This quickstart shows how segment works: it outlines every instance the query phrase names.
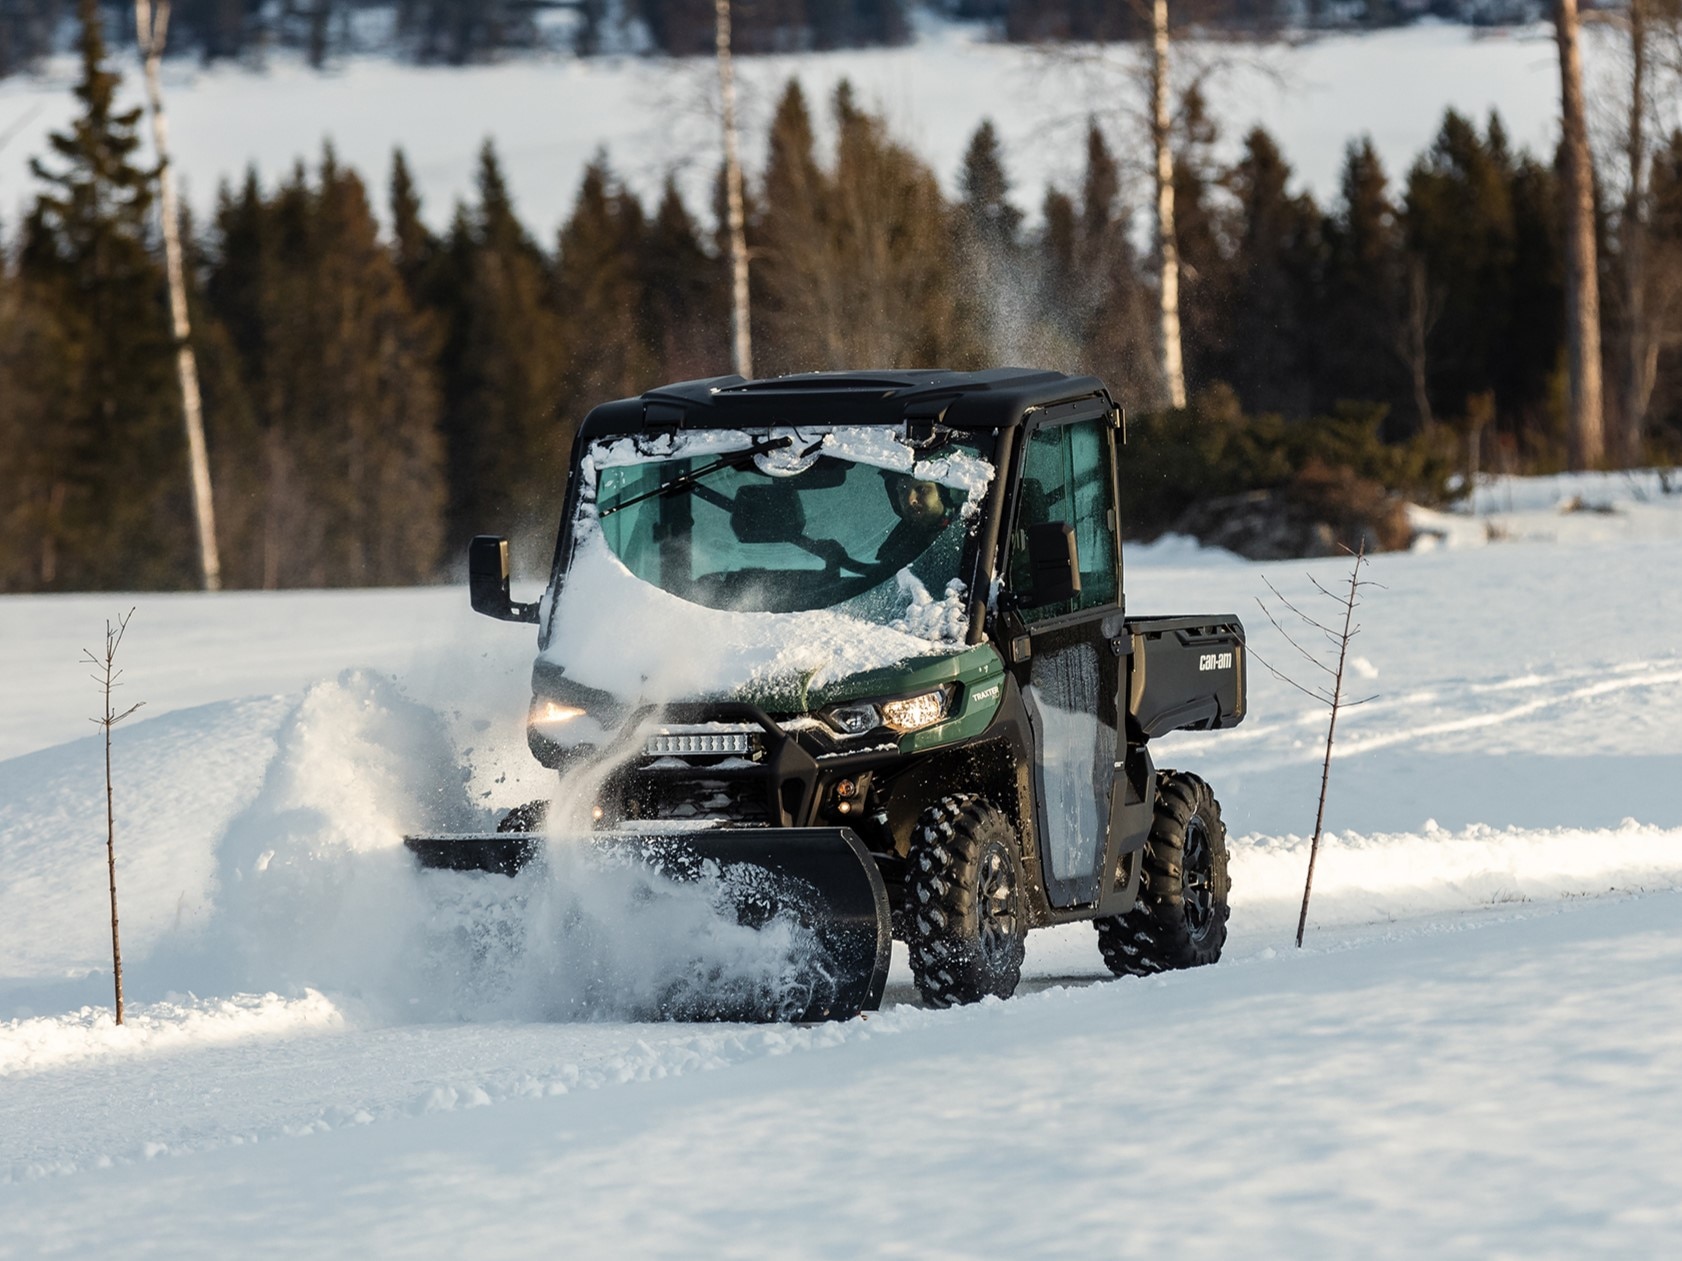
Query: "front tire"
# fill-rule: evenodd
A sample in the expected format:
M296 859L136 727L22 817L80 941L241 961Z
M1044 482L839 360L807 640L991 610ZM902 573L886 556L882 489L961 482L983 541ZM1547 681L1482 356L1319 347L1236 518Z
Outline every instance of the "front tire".
M1096 919L1101 953L1107 966L1116 975L1144 975L1211 964L1219 959L1226 938L1230 884L1225 830L1218 802L1203 779L1187 773L1164 771L1158 774L1154 820L1143 856L1143 869L1138 902L1129 913Z
M1016 831L1002 811L978 796L954 794L923 811L913 834L909 855L905 933L914 981L925 1004L940 1008L976 1002L989 995L1008 998L1018 985L1025 946L1026 912Z

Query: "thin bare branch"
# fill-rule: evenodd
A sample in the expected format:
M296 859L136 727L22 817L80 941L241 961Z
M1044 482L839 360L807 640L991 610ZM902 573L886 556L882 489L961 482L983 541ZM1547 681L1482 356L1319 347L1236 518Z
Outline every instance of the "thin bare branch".
M1304 613L1279 591L1270 580L1264 576L1263 581L1286 608L1306 623L1326 633L1335 635L1336 633Z
M1330 704L1333 698L1319 690L1304 686L1276 668L1250 646L1248 651L1250 656L1261 664L1278 679L1313 699L1325 704Z
M1296 650L1310 664L1330 675L1336 674L1332 669L1301 646L1280 624L1262 600L1258 597L1256 602L1270 622L1292 648Z

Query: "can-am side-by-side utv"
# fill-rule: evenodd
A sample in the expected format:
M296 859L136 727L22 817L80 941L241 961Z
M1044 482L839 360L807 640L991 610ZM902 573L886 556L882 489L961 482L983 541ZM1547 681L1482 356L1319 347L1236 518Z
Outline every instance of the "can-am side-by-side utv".
M539 625L528 740L535 757L593 795L572 833L539 803L515 808L494 835L407 837L423 866L511 874L559 844L627 852L667 877L717 879L744 925L792 915L819 944L795 1001L698 1013L739 1019L846 1017L880 1003L894 936L904 939L917 989L935 1007L1010 995L1018 983L1027 929L1092 920L1104 962L1118 975L1211 964L1225 943L1229 880L1220 806L1201 778L1154 767L1148 742L1170 731L1233 727L1245 716L1245 631L1234 614L1129 617L1123 599L1117 472L1123 416L1100 380L1044 371L814 373L752 382L733 376L676 384L593 408L577 433L550 583L536 604L511 600L506 540L482 535L470 547L471 603L482 614Z

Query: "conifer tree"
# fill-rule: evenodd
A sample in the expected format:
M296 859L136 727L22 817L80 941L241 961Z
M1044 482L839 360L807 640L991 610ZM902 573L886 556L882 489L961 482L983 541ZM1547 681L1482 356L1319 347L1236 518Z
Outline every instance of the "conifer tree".
M964 367L981 359L957 301L961 281L951 256L952 218L934 175L922 161L888 136L883 120L857 108L849 85L843 83L836 93L837 151L831 186L834 190L833 231L838 320L825 331L827 367L904 367L937 364Z
M436 304L446 328L441 363L445 393L444 430L447 442L450 483L449 536L458 541L483 531L532 538L547 530L554 495L566 466L573 418L558 409L566 359L561 326L552 298L548 261L518 219L493 146L487 141L480 154L477 206L458 210L442 254Z
M1385 172L1369 137L1347 147L1341 176L1339 203L1322 227L1327 251L1325 289L1314 334L1320 350L1321 373L1315 405L1317 413L1328 413L1342 400L1365 399L1389 404L1392 417L1407 416L1409 391L1405 373L1403 259L1398 217L1389 196ZM1423 422L1424 415L1414 415L1412 428Z
M674 179L669 174L663 185L660 202L648 227L640 253L644 307L642 321L645 340L658 365L654 374L664 380L689 379L720 374L729 360L730 350L717 314L729 302L721 283L720 264L703 249L699 228L683 201Z
M984 119L972 136L961 162L958 181L960 193L955 222L956 262L966 278L961 305L961 321L975 330L992 358L1026 359L1034 355L1033 313L1027 306L1033 299L1036 285L1022 264L1019 234L1022 214L1008 199L1010 188L996 129L991 121Z
M1229 175L1229 183L1238 201L1238 260L1228 340L1219 375L1235 387L1249 410L1303 417L1310 413L1315 372L1315 340L1310 334L1321 268L1320 217L1310 197L1288 193L1290 169L1272 138L1259 127L1246 136L1244 155Z
M1177 123L1172 168L1175 234L1179 279L1179 322L1182 333L1184 376L1187 389L1194 395L1211 380L1211 368L1226 349L1231 303L1232 272L1228 243L1233 234L1227 212L1216 197L1219 174L1215 153L1220 135L1202 92L1194 86L1184 94Z
M1095 119L1089 119L1080 206L1079 235L1080 275L1069 298L1080 303L1082 358L1087 369L1101 374L1131 399L1164 398L1158 345L1160 314L1156 301L1140 281L1140 263L1130 239L1129 216L1120 199L1121 182L1118 165Z
M1041 234L1040 251L1043 259L1042 282L1044 293L1042 308L1061 301L1065 304L1077 282L1077 261L1081 240L1080 223L1073 199L1061 190L1052 187L1047 189L1042 205L1041 215L1044 226Z
M253 422L251 462L261 468L260 506L239 540L239 562L248 580L268 586L405 583L435 577L440 556L444 491L443 446L438 427L439 391L431 362L436 348L429 323L416 312L377 225L360 178L339 165L329 148L313 186L302 168L267 199L250 178L239 198L224 195L218 219L220 242L209 286L212 305L227 327L243 368Z
M964 154L960 176L961 206L965 225L979 244L990 251L1003 252L1015 246L1023 214L1008 200L1010 182L1005 171L997 130L990 119L984 119L973 134Z
M645 227L641 204L615 180L602 153L587 165L571 215L559 232L556 272L557 299L566 350L565 389L575 415L595 401L642 392L653 375L650 331L640 317L644 309L641 252Z
M1509 167L1507 184L1512 214L1512 252L1505 337L1495 348L1491 374L1504 428L1522 437L1526 455L1553 465L1561 457L1571 457L1570 417L1559 409L1560 369L1569 327L1562 313L1566 311L1566 244L1559 230L1559 177L1555 168L1525 152Z
M1095 118L1089 117L1086 138L1086 162L1083 176L1080 209L1080 227L1083 251L1089 264L1107 268L1114 262L1107 256L1115 236L1120 188L1119 167Z
M44 304L30 300L25 281L12 267L6 243L0 239L0 592L30 591L51 580L57 565L57 536L43 532L54 484L61 484L49 462L53 449L40 438L50 425L50 396L42 388L54 375L41 369L62 353L55 323L43 321Z
M1462 415L1471 397L1496 388L1492 368L1508 335L1515 248L1511 179L1511 159L1499 120L1493 116L1483 137L1465 117L1450 109L1430 150L1416 161L1409 174L1403 213L1407 247L1422 260L1428 288L1439 297L1440 315L1434 323L1429 343L1429 391L1439 409L1449 415Z
M806 98L797 80L790 78L778 102L769 133L763 192L763 208L755 226L752 245L758 262L753 273L755 326L754 337L762 372L778 373L807 370L830 361L825 334L840 321L840 278L834 256L836 244L831 223L832 190L816 156L813 126Z
M399 273L408 289L412 300L419 302L439 248L438 240L421 218L421 199L415 185L403 149L394 148L389 187L389 208L393 231L392 249Z
M81 77L74 92L83 109L67 131L50 136L56 166L32 159L31 170L44 185L25 222L21 267L42 320L51 324L58 353L27 368L32 390L53 400L51 419L32 435L38 465L47 477L39 519L43 549L35 580L41 585L79 588L177 586L191 579L190 509L178 470L183 462L162 271L148 250L147 216L151 206L151 173L135 165L140 109L117 112L114 102L119 76L107 67L100 15L94 0L81 0Z

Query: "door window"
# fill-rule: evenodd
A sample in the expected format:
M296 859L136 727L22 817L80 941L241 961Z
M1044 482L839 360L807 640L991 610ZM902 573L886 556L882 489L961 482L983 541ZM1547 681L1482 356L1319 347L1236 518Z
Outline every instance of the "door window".
M1082 587L1074 600L1023 610L1024 618L1031 623L1086 609L1114 605L1117 593L1113 482L1110 469L1109 438L1104 422L1095 419L1039 429L1030 436L1024 456L1015 534L1012 541L1009 575L1013 590L1024 593L1031 591L1031 571L1026 543L1027 526L1049 522L1064 522L1074 527Z

